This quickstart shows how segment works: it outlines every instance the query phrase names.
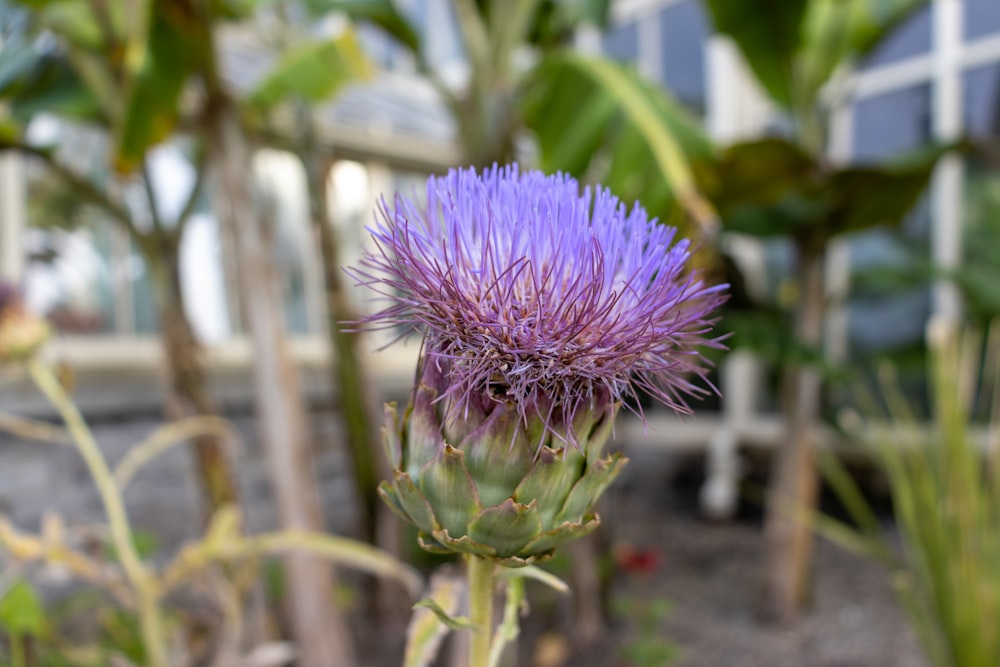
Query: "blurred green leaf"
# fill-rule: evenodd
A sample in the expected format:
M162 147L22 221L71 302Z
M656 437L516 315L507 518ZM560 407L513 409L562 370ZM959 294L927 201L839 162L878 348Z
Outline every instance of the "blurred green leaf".
M716 29L734 40L742 51L758 79L774 100L786 107L790 107L794 99L793 60L801 45L803 36L803 26L809 0L760 0L753 2L726 0L707 0Z
M435 598L425 598L413 605L413 609L426 609L431 611L440 623L452 630L465 630L474 628L468 618L463 616L453 617Z
M768 0L752 3L727 0L706 0L718 31L730 37L737 43L758 80L773 99L784 108L806 110L815 106L820 91L840 65L849 60L867 55L898 26L922 6L927 4L927 0Z
M6 45L0 49L0 96L7 94L10 89L23 82L25 78L39 67L43 62L44 58L43 53L30 44L22 43L23 44Z
M804 89L807 99L812 100L831 76L839 65L850 59L864 57L885 40L894 30L917 10L928 4L928 0L812 0L809 5L804 29L805 39L796 67L796 85Z
M541 66L533 75L533 85L525 105L526 121L535 134L539 144L541 169L548 171L563 171L576 175L582 175L602 145L608 126L618 111L612 96L599 94L590 79L580 71L562 66L557 60ZM581 106L580 101L588 98L590 102Z
M13 120L0 114L0 142L15 142L20 135L21 131L20 125Z
M577 27L580 23L588 23L602 28L607 27L609 21L611 0L558 0L553 3L558 20L567 26Z
M317 102L328 98L346 84L369 76L371 71L363 50L353 32L348 31L333 39L303 43L286 52L279 60L271 71L248 97L248 102L259 110L267 110L292 97L297 97L309 102Z
M315 18L331 12L342 12L353 20L371 22L384 30L415 54L421 51L421 39L417 30L397 8L392 0L304 0L305 5Z
M919 200L926 188L938 159L953 146L936 146L888 164L837 169L821 166L796 145L783 139L766 139L734 145L723 152L706 182L705 188L716 204L728 230L763 237L788 236L821 245L838 235L860 231L880 225L900 224Z
M9 635L16 636L31 635L35 636L43 634L46 628L46 620L44 608L38 595L30 583L23 579L19 579L7 591L0 601L0 624Z
M548 171L562 171L600 181L628 203L639 198L655 216L670 203L683 198L698 198L691 161L711 155L712 146L696 123L667 93L627 67L606 61L565 54L555 54L545 59L532 74L522 108L526 124L535 134L539 142L541 167Z
M154 0L150 3L149 32L141 68L129 87L126 99L124 116L117 134L116 168L125 173L136 168L149 148L169 136L173 130L180 112L180 97L188 78L202 67L210 57L209 26L204 25L195 0Z
M832 175L830 185L837 202L837 213L830 221L831 225L826 231L831 236L863 230L879 225L901 223L926 190L937 162L946 152L954 149L955 145L937 145L903 158L877 166L852 167L835 171Z
M89 0L62 0L58 2L42 3L38 16L40 25L64 37L72 43L78 46L94 50L100 50L103 44L103 37L101 28L92 10L92 6Z
M38 114L49 113L70 119L85 120L93 120L102 116L102 108L94 94L71 67L62 59L46 58L42 66L29 74L11 93L9 100L9 108L12 116L25 124Z
M977 263L960 266L951 275L961 289L971 314L979 321L987 323L1000 314L1000 265Z
M215 0L213 15L224 19L237 21L251 18L256 11L263 6L274 2L277 0Z
M823 174L817 161L797 144L785 139L771 137L731 145L724 150L702 177L704 190L713 198L721 212L733 207L751 204L773 204L785 197L790 190L809 191L821 187Z

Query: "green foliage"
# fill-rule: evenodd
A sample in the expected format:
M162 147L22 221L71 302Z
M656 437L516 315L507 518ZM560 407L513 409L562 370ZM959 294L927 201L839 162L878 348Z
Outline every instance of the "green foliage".
M370 76L370 65L353 32L346 32L335 38L319 41L307 41L294 47L283 54L270 72L248 96L247 102L258 111L266 111L285 100L295 98L311 103L319 102L330 97L346 84Z
M45 633L48 626L43 606L38 594L29 582L24 579L19 579L9 587L0 600L0 625L7 634L13 637L34 636L39 636Z
M342 12L354 20L370 22L378 26L414 53L419 53L421 49L421 41L417 31L397 8L392 0L304 0L305 5L315 18L331 12Z
M123 118L117 130L117 145L116 168L123 172L132 171L140 165L150 147L164 140L173 133L180 111L180 99L186 83L193 74L202 70L212 57L209 30L195 0L151 0L148 7L148 32L145 36L145 49L137 76L127 83Z
M49 113L75 120L91 120L102 115L102 107L97 97L69 64L61 59L42 54L29 46L16 46L9 50L5 49L0 50L0 78L0 99L7 102L10 114L4 119L9 131L5 133L10 138L20 135L20 128L38 113Z
M792 65L802 43L802 28L809 0L770 0L752 3L727 0L708 0L707 4L713 16L717 30L733 38L745 55L758 79L773 98L784 106L789 106L793 98Z
M964 202L966 210L963 261L954 271L953 278L962 290L969 314L979 325L985 325L995 318L1000 317L1000 179L997 175L994 164L994 171L978 166L971 166L967 181Z
M562 171L599 180L626 201L640 200L655 215L667 219L683 197L697 197L691 162L711 156L712 146L694 120L661 88L645 80L633 69L610 61L560 53L549 56L532 73L523 106L525 123L534 133L539 142L541 169L548 171Z
M635 71L604 59L583 57L565 48L575 27L583 22L605 27L611 6L608 0L544 0L463 2L456 5L456 14L474 77L467 89L454 93L422 59L422 45L414 30L388 0L308 0L317 11L341 10L357 20L368 20L384 29L413 52L422 69L443 93L457 123L467 160L478 165L512 159L513 136L523 125L532 131L539 142L541 167L548 171L560 170L591 180L600 180L626 201L639 200L660 219L673 218L683 209L706 228L715 224L710 206L698 195L689 158L711 151L702 133L665 91L642 79ZM526 69L512 64L512 54L530 49L538 56L537 65Z
M816 519L821 532L849 548L878 559L892 569L894 583L931 661L938 667L977 667L1000 664L1000 515L1000 464L995 439L984 450L971 417L977 399L990 406L994 421L1000 414L1000 329L995 329L988 344L986 363L981 363L979 338L969 335L960 341L951 332L935 331L937 346L932 363L932 413L929 425L918 418L890 380L883 389L892 420L887 429L871 425L862 433L877 440L872 453L888 481L903 549L897 552L884 534L857 486L834 458L826 459L826 478L837 492L856 527L827 518Z
M813 157L798 144L780 138L767 138L733 145L724 151L712 168L704 172L704 189L716 204L728 230L758 237L790 237L805 245L823 246L836 236L864 230L880 225L899 224L925 191L937 161L948 147L935 147L880 165L835 168L825 165Z
M865 56L898 24L923 5L927 0L769 0L753 3L724 0L706 0L717 29L734 40L742 51L759 81L774 101L786 109L806 111L812 108L820 91L841 63Z
M630 597L618 597L612 602L614 615L635 625L635 633L619 648L619 655L624 664L634 667L662 667L676 660L678 656L678 650L675 644L663 636L662 625L670 613L671 605L667 600L661 598L641 599Z

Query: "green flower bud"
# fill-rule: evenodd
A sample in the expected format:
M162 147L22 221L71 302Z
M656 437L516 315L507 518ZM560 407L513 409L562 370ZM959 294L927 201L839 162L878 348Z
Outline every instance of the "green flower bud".
M429 551L466 553L493 558L511 567L525 565L550 556L556 547L593 531L600 524L597 515L590 513L593 505L627 462L621 455L602 456L604 445L609 438L617 406L610 400L578 413L573 424L557 429L546 426L547 411L537 410L525 420L518 405L509 398L486 395L458 403L447 396L447 371L439 358L425 358L421 365L418 384L400 423L394 406L387 406L387 425L384 432L388 454L395 467L392 481L381 484L380 493L397 515L421 530L421 545Z

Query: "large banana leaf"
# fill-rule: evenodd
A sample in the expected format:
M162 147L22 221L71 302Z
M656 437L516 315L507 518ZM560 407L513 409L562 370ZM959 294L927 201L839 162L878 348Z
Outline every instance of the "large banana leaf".
M137 167L150 147L168 137L173 131L180 113L181 95L188 80L195 72L200 71L212 56L209 26L205 25L197 0L152 0L149 5L148 30L141 66L136 77L127 84L123 118L117 130L116 167L121 171L129 171Z
M810 0L760 0L756 2L725 0L705 0L713 16L716 29L734 40L742 51L758 79L773 99L783 106L790 107L793 99L793 84L792 75L794 58L801 48L803 33L803 25Z
M718 31L732 38L738 45L758 80L774 101L784 108L804 109L814 106L820 91L838 67L846 61L863 57L869 53L897 26L922 6L927 5L927 0L761 0L757 2L739 2L731 0L706 0Z
M723 152L708 175L706 190L718 207L728 230L760 237L788 236L823 244L838 235L859 231L880 225L891 225L901 223L923 194L938 160L951 146L936 146L882 165L833 168L816 161L795 144L779 138L767 138L733 145Z
M700 224L707 227L714 224L714 215L696 187L691 161L710 157L712 146L698 126L666 92L645 80L632 69L609 61L570 54L548 56L533 72L523 102L522 112L526 123L538 139L541 167L548 171L563 171L601 181L626 201L638 200L663 219L679 204Z

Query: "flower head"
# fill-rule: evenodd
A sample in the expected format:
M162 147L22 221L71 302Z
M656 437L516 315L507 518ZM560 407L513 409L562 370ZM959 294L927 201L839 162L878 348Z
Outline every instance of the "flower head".
M408 325L424 331L426 358L446 364L450 375L446 397L466 411L473 400L514 401L524 421L541 412L550 431L571 424L577 411L636 398L639 390L680 412L690 412L685 399L707 391L692 382L692 375L703 378L707 364L699 348L719 346L718 339L709 338L714 310L724 301L725 286L708 286L688 270L689 241L675 241L676 230L651 220L639 205L629 209L605 188L582 189L572 177L520 171L516 165L484 170L452 170L446 177L428 179L425 206L397 194L391 206L382 200L380 221L370 230L378 250L363 259L363 268L351 272L359 281L388 298L391 303L368 321L390 327Z
M630 211L605 189L580 191L577 181L565 176L549 176L512 167L457 171L429 180L425 206L397 195L392 206L382 201L380 222L371 230L377 248L352 275L390 300L389 306L369 319L371 325L416 327L424 332L424 348L410 405L400 419L390 405L384 439L394 468L392 480L379 487L390 508L420 529L423 548L489 557L509 566L521 566L550 556L557 547L593 531L601 520L589 510L627 462L620 453L604 454L619 403L643 390L678 410L686 411L685 395L702 393L688 377L703 374L706 363L698 351L711 327L711 312L723 301L722 287L709 287L687 272L688 242L674 242L675 230L655 224L639 206Z
M0 364L27 360L49 339L51 332L49 327L44 321L27 311L21 301L19 291L12 285L0 283Z

